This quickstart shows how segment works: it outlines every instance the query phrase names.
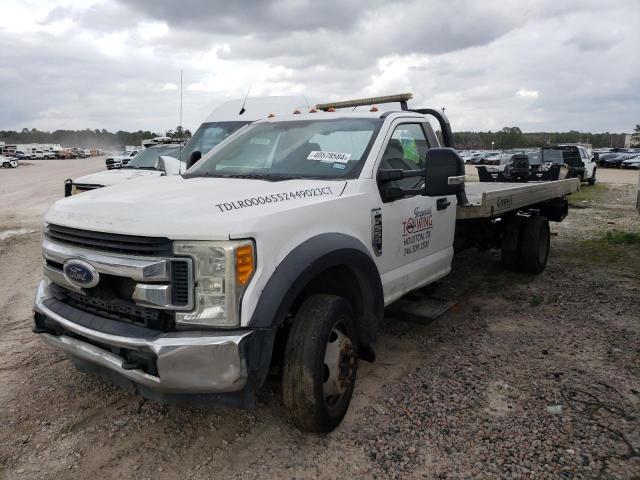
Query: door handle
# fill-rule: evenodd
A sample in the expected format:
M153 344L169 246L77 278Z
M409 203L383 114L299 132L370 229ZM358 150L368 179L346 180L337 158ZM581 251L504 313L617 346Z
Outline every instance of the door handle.
M439 198L436 203L438 211L446 209L452 203L446 198Z

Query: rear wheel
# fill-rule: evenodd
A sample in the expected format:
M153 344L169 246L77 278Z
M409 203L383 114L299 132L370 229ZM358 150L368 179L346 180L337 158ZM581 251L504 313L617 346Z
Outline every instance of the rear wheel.
M550 237L549 224L547 218L542 216L533 216L526 219L523 226L520 261L520 265L523 270L530 273L540 273L545 269L548 257L550 246Z
M303 430L317 432L330 432L341 422L347 411L354 389L357 367L357 339L353 314L347 301L337 296L321 294L309 297L300 307L290 331L285 352L283 376L283 401L297 427Z

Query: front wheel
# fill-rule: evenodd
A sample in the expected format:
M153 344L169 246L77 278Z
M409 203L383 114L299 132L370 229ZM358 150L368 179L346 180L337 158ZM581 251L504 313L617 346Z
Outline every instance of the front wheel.
M8 162L3 162L3 168L11 168L11 164Z
M588 180L588 185L592 186L595 184L596 180L596 168L594 168L591 176Z
M332 295L321 294L309 297L300 307L290 331L285 352L283 376L283 398L285 406L297 427L303 430L315 432L329 432L338 426L347 412L355 385L357 366L357 338L353 314L349 303L342 298Z

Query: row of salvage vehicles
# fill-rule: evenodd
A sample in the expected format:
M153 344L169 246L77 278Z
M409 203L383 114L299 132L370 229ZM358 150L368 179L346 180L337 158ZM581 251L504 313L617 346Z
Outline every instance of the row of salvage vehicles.
M511 154L502 154L490 164L476 165L480 182L511 182L546 181L570 178L576 178L590 185L595 185L597 165L590 151L590 146L581 144L559 144L545 146L538 150Z
M44 342L66 353L79 370L99 375L128 390L155 401L215 404L251 407L269 372L280 375L283 402L294 423L304 431L332 431L348 412L360 361L375 362L378 327L386 307L410 292L449 275L454 254L465 249L500 249L504 266L533 275L544 271L550 251L549 221L561 222L567 214L567 196L579 190L579 179L520 183L465 183L464 164L454 149L449 121L439 110L409 106L410 94L323 104L293 114L250 116L250 104L222 121L225 128L240 127L211 149L219 137L197 134L178 156L177 168L163 155L153 165L153 178L142 178L58 200L46 213L43 244L44 278L36 290L33 330ZM385 112L369 106L385 103L399 105ZM429 121L437 121L442 143Z

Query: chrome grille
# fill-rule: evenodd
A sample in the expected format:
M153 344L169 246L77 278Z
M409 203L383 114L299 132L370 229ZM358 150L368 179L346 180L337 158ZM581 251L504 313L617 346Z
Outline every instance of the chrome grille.
M122 254L126 254L140 256L167 256L171 254L171 242L168 238L138 236L96 232L50 224L45 229L45 237L54 242L94 250Z

